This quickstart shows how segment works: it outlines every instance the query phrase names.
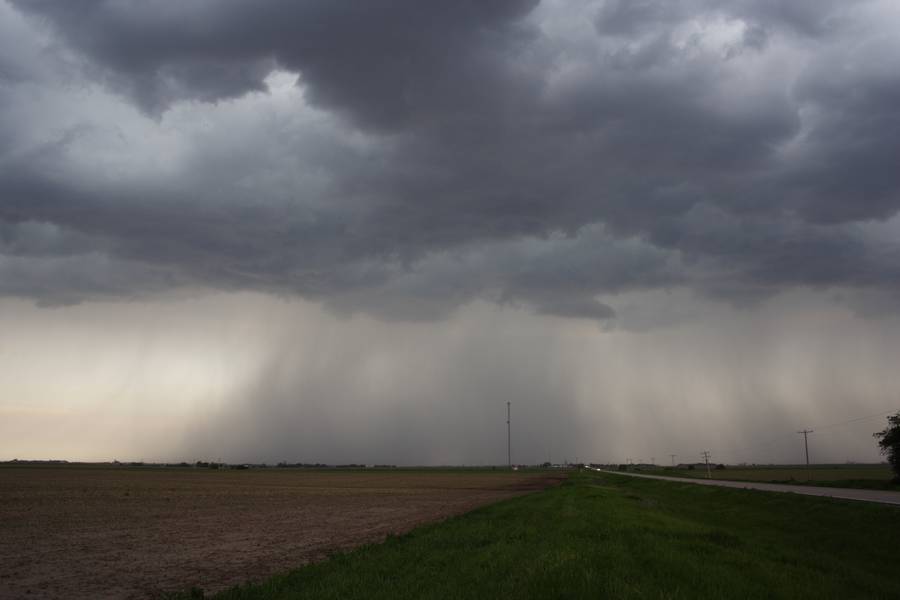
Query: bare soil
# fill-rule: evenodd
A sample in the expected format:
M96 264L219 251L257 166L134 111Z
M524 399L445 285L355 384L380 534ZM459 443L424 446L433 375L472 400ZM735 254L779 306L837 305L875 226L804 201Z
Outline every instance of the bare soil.
M150 598L195 586L212 593L247 581L256 581L358 545L382 541L388 534L401 534L419 525L469 511L475 507L559 483L562 475L481 471L319 471L284 469L254 469L243 471L63 466L59 467L0 467L0 598Z

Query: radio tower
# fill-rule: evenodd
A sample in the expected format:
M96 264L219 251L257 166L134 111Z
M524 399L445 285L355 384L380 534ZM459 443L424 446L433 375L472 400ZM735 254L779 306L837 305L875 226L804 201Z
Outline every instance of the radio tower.
M511 470L511 441L510 418L510 403L508 400L507 405L507 424L508 442L507 447L508 453L508 466Z
M804 442L806 462L806 467L807 481L811 480L810 473L810 468L808 446L808 434L813 432L813 430L803 430L796 433L804 435Z

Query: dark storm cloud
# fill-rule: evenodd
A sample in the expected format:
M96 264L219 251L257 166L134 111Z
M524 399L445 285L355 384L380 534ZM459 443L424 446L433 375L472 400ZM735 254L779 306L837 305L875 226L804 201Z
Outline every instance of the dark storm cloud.
M784 30L806 36L820 37L839 26L842 15L835 11L843 6L848 9L863 2L844 2L840 0L797 0L787 3L776 0L733 0L729 2L720 2L713 0L674 0L670 2L662 2L658 0L609 0L601 4L595 21L598 31L610 35L629 36L643 32L656 32L663 28L706 14L734 16L750 22L754 37L767 30Z
M343 108L363 117L367 122L384 126L397 125L436 108L458 109L458 102L471 98L471 84L484 85L484 75L508 76L494 61L510 50L517 35L513 22L536 4L534 0L465 1L450 3L432 3L409 0L368 3L278 0L256 3L231 0L197 3L177 8L164 1L138 2L77 1L72 3L50 1L17 3L17 7L48 19L66 41L85 53L146 109L159 110L177 99L217 100L265 88L263 81L276 60L282 67L300 71L312 87L312 99L329 108Z
M604 319L614 312L595 297L629 290L685 285L739 302L798 286L897 291L897 241L868 235L866 221L891 218L900 207L898 119L900 44L892 34L898 14L887 2L616 1L546 5L530 2L195 2L15 1L15 7L55 40L47 53L64 56L68 76L96 83L127 99L160 124L185 101L210 103L266 97L273 69L297 73L307 102L334 120L328 128L287 133L276 119L244 136L195 141L185 167L162 177L117 178L90 164L73 166L73 146L95 134L76 127L25 152L10 150L23 125L5 122L0 133L0 219L10 227L54 227L68 252L102 253L113 264L166 272L173 282L300 294L330 302L338 310L366 309L393 318L431 318L476 297L526 304L543 313ZM25 241L23 229L2 251L24 261L48 253L47 240ZM11 82L0 93L0 103L22 103ZM0 66L22 78L25 60ZM58 294L91 297L88 287L76 287ZM98 286L98 294L116 294L121 284ZM213 121L212 130L227 133L230 121Z

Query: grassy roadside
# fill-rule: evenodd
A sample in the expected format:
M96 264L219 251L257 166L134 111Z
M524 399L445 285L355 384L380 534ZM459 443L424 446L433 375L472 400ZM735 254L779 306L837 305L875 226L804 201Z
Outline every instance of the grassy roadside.
M818 467L809 471L796 467L764 467L760 468L731 468L711 470L712 479L818 486L816 487L839 487L846 488L900 491L900 485L892 481L893 474L889 468L836 468ZM688 478L706 478L706 471L702 469L689 470L665 468L666 469L641 470L643 474Z
M580 473L561 487L492 505L439 524L427 526L382 544L365 547L254 585L234 589L215 597L221 600L312 598L593 598L900 598L900 561L896 553L900 516L898 508L809 497L653 481L606 474Z

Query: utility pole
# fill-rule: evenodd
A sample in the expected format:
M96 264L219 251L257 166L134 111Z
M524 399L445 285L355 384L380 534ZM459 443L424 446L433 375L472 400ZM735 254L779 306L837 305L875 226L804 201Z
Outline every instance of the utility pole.
M677 455L675 454L670 454L672 464L673 468L675 465L675 459Z
M655 466L656 462L655 464L655 457L651 457L651 465Z
M708 451L704 451L701 453L705 460L706 464L707 474L707 478L710 479L711 475L709 463L710 452Z
M807 481L811 480L810 473L810 468L808 446L808 434L813 432L813 430L804 430L796 432L804 436L805 455L806 461Z
M511 470L511 440L510 417L510 403L508 400L507 405L507 418L508 440L508 466Z

